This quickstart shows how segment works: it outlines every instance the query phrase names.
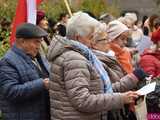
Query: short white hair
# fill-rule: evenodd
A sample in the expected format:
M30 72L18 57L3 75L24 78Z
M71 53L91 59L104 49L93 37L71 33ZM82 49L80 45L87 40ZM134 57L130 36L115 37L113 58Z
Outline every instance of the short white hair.
M124 17L120 17L118 20L129 27L133 27L132 26L138 19L137 20L137 15L134 13L126 13Z
M136 22L138 19L136 13L126 13L124 17L129 19L133 21L134 22Z
M80 11L80 12L75 13L72 17L68 20L66 30L67 34L66 32L67 37L74 37L76 35L80 35L78 36L84 37L90 34L98 30L95 30L102 24L99 21L91 17L86 13Z

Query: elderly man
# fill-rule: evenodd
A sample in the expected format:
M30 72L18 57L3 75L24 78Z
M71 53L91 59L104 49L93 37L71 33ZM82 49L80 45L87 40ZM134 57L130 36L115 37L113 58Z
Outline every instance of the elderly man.
M87 14L82 12L78 12L73 15L69 20L67 24L67 37L68 39L60 37L56 37L52 41L51 45L49 49L48 58L51 64L50 75L50 87L49 89L51 105L51 119L54 120L101 120L106 117L106 114L102 114L108 110L122 108L122 105L132 103L136 97L138 97L137 93L131 91L123 93L113 93L113 90L126 90L132 88L136 85L138 81L136 76L132 75L127 81L121 81L121 83L115 83L112 90L111 82L108 75L104 69L101 63L93 53L88 47L91 47L91 40L94 36L94 34L97 30L96 29L101 23L91 17ZM70 40L72 39L77 41Z
M17 28L16 33L16 40L14 45L6 54L1 60L0 63L0 107L3 117L4 120L49 120L50 116L49 115L49 106L48 85L49 81L48 76L48 67L49 67L46 61L38 53L42 39L43 37L47 35L47 34L44 30L39 27L29 23L24 23Z

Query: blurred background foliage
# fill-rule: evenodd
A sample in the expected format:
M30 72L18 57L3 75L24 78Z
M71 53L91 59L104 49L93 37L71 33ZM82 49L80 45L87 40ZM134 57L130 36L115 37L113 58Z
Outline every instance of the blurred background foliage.
M113 3L108 5L106 0L68 0L69 2L69 4L73 13L74 12L81 10L84 11L88 11L92 13L96 16L98 17L102 14L108 12L106 13L111 13L112 15L117 16L120 14L120 10L118 6L118 2L115 2L118 0L113 0ZM46 11L48 17L52 18L56 21L58 18L60 13L62 13L67 12L66 5L65 7L64 0L47 0L43 2L39 8L40 9L42 9Z
M9 48L9 43L10 29L12 21L15 15L15 13L17 2L19 0L0 0L0 39L0 58L2 57ZM114 16L118 16L120 14L118 5L116 1L117 0L112 0L115 1L112 5L108 5L106 1L107 0L68 0L73 13L79 10L87 11L92 12L95 16L99 17L102 13L110 13L114 15ZM38 9L44 10L46 13L47 17L53 19L56 23L57 21L60 13L68 12L67 11L67 10L63 0L44 0Z
M17 0L0 0L0 58L4 55L9 48L9 43L10 29L11 23L15 14L16 4L17 4Z

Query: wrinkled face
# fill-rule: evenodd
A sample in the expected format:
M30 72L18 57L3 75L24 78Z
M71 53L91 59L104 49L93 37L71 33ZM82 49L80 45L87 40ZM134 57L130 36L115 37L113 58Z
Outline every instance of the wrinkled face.
M49 26L48 27L48 22L46 18L44 18L39 22L38 26L39 26L44 29L47 30L48 30Z
M104 40L100 40L94 41L92 43L92 48L100 51L107 52L109 50L109 46L108 41L107 39L102 39Z
M33 57L37 57L36 56L39 51L42 39L43 38L33 38L29 39L24 39L22 45L23 49L26 53L27 54Z
M126 46L128 40L129 32L125 32L123 33L116 38L115 38L114 42L120 46L122 48Z

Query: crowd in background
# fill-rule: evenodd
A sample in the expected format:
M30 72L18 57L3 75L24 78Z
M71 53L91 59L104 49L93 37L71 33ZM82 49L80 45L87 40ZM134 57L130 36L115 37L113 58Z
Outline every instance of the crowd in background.
M57 23L53 20L47 18L44 11L39 10L37 13L37 25L27 23L19 26L16 31L16 40L14 45L0 61L0 110L3 114L4 120L63 120L132 120L136 120L136 117L134 109L135 100L141 96L136 91L139 87L141 83L145 84L147 76L152 78L150 79L158 79L160 76L160 16L154 15L148 17L144 16L143 20L138 19L138 15L135 11L126 12L117 18L107 13L102 15L98 18L88 11L74 13L71 17L66 13L61 14ZM159 98L155 98L147 104L148 113L160 112L159 103Z
M106 25L106 27L109 27L109 26L112 22L116 20L122 23L127 26L130 30L127 36L127 40L125 44L123 49L125 49L123 52L119 49L118 48L114 48L114 45L110 45L110 51L111 49L114 55L115 53L116 58L119 62L125 71L125 72L129 73L133 71L136 67L142 67L149 74L153 75L154 77L158 77L159 72L155 72L157 71L159 67L157 66L153 66L156 68L150 68L150 69L147 67L153 67L152 65L144 62L147 54L152 56L157 57L159 56L158 53L155 53L158 48L158 31L160 24L160 17L157 15L151 15L150 17L144 16L141 21L138 18L138 14L135 12L124 12L121 17L117 18L117 19L113 16L107 13L102 15L98 18L92 13L85 11L88 14L92 17L98 20ZM41 11L44 15L40 14L37 15L38 19L37 20L39 21L45 19L46 19L46 23L48 27L42 25L42 29L43 28L50 32L51 34L48 39L52 39L53 35L59 35L63 37L67 36L66 35L66 26L69 16L67 13L62 13L59 18L59 22L58 23L52 22L54 21L50 19L47 23L47 20L45 16L45 13ZM139 48L138 44L142 41L146 41L145 40L150 42L150 45L147 45L143 48ZM112 29L116 32L112 35L114 39L116 33L120 32L121 28L119 28L119 31L114 28ZM48 44L49 46L49 42L45 42ZM122 52L122 53L118 53L118 52ZM106 29L107 32L107 28Z

